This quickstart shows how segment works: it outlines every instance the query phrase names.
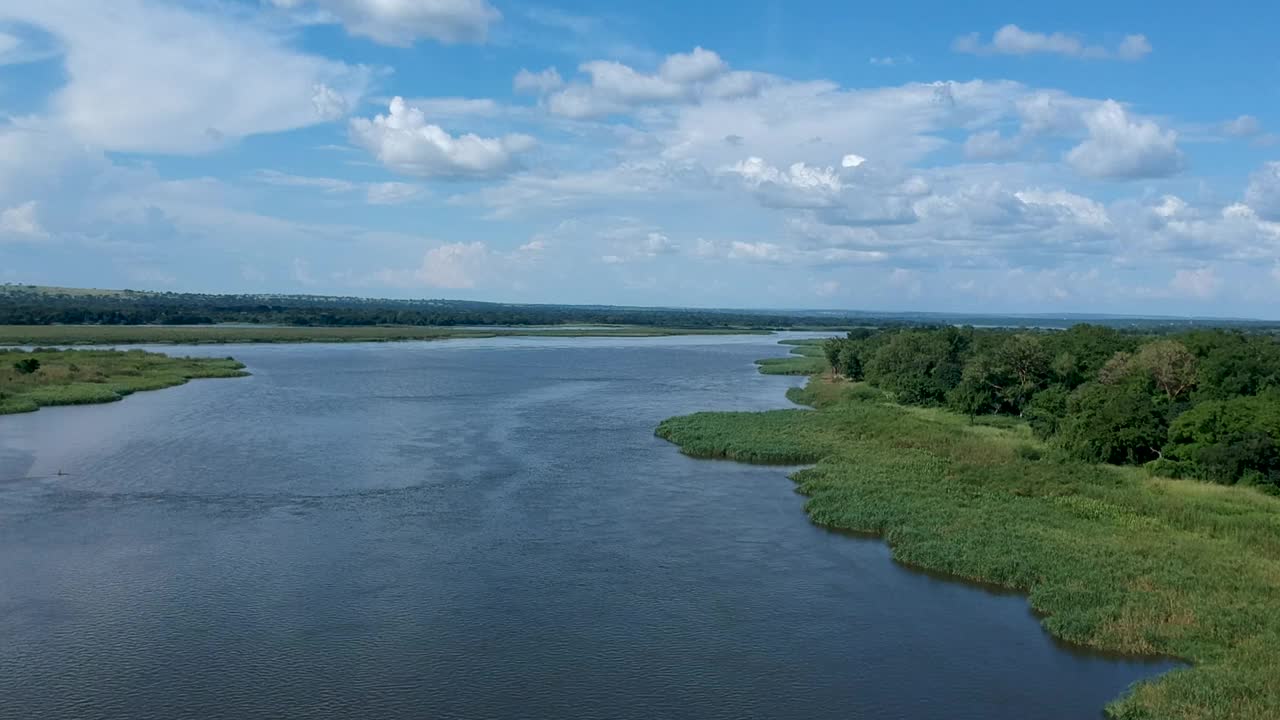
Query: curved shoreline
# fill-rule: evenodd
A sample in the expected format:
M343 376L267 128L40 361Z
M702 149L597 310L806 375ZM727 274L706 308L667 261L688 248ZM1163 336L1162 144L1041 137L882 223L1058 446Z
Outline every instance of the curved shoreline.
M830 530L880 538L888 544L894 561L913 569L1021 593L1051 637L1067 646L1131 658L1174 659L1195 663L1136 684L1105 708L1113 718L1208 718L1261 720L1280 717L1280 681L1267 648L1280 647L1280 621L1270 619L1280 607L1280 561L1266 550L1280 547L1280 501L1249 490L1147 478L1137 471L1040 457L1048 450L1017 429L986 427L943 411L914 411L877 399L878 392L855 385L827 383L814 376L805 389L787 393L791 400L814 407L749 413L699 413L664 420L654 432L690 456L762 464L810 464L792 475L811 521ZM1236 529L1226 521L1235 514L1254 522ZM1271 542L1256 553L1248 542L1260 538Z

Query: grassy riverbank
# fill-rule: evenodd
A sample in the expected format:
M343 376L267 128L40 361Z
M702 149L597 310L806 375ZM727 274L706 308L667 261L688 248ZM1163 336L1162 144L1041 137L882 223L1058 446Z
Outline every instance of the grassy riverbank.
M768 358L757 360L756 363L761 373L775 375L811 375L824 371L827 366L819 340L784 340L779 343L791 346L790 356L779 358Z
M1280 716L1280 500L1252 489L1148 477L1143 470L1074 461L1034 439L1025 425L1002 417L987 425L944 410L901 407L866 385L814 379L788 396L816 408L750 413L707 412L664 420L656 432L691 456L759 463L815 464L793 475L814 523L884 536L897 560L914 566L1025 591L1047 630L1065 641L1102 650L1177 657L1195 664L1141 684L1106 709L1115 718L1269 720Z
M351 326L329 327L297 326L239 326L217 325L192 326L136 325L0 325L0 345L175 344L346 342L371 342L465 338L487 338L507 336L532 337L649 337L687 335L768 334L765 330L725 328L695 329L622 325L608 325L559 328L554 326L513 329L480 329L431 326Z
M40 350L32 352L0 349L0 414L36 411L40 406L86 404L116 401L133 392L159 389L182 384L193 378L223 378L244 376L243 365L231 358L179 358L138 350L124 351L102 350ZM18 368L19 363L29 371L24 372Z

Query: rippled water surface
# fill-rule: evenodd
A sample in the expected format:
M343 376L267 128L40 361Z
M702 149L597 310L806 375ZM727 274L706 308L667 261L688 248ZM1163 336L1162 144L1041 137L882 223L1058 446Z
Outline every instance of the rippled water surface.
M198 381L114 403L0 417L0 718L216 719L221 718L1097 718L1106 701L1166 665L1092 657L1058 647L1041 629L1021 596L996 594L897 567L882 543L829 533L810 525L783 469L687 459L651 433L663 417L703 409L762 409L786 406L782 391L796 380L757 375L752 359L786 352L765 338L507 339L394 344L197 347L178 352L237 356L255 373L248 379Z

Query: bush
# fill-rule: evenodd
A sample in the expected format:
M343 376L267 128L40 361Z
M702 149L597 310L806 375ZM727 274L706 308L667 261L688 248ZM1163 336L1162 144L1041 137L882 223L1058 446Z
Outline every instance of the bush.
M1166 436L1165 416L1154 400L1146 382L1129 381L1119 385L1087 384L1074 393L1069 404L1069 414L1061 424L1059 438L1064 447L1083 460L1116 464L1141 464L1156 458Z
M962 357L968 346L969 335L955 328L946 328L936 331L923 330L894 333L871 357L864 370L868 381L894 394L897 400L906 404L930 405L942 401L948 392L960 382L962 370Z
M1150 475L1177 479L1194 477L1192 473L1193 466L1191 463L1162 457L1147 463L1144 467Z
M1203 402L1178 416L1171 425L1164 453L1171 460L1179 463L1184 476L1225 484L1237 483L1248 473L1259 484L1280 484L1280 396L1272 393L1263 396L1239 397L1228 400Z
M866 385L858 385L848 391L847 396L850 400L861 402L880 402L885 400L884 393L876 388Z
M1062 423L1068 412L1070 394L1064 387L1056 386L1037 393L1032 399L1024 415L1030 425L1033 435L1042 440L1055 436L1059 431Z
M1029 461L1038 461L1042 459L1043 455L1043 449L1037 446L1029 444L1022 444L1015 447L1015 454L1021 459Z

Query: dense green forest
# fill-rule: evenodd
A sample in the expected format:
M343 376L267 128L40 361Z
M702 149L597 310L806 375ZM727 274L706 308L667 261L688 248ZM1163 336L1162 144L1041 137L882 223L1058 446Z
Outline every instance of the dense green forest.
M969 416L1012 415L1026 419L1035 435L1082 460L1146 466L1157 475L1198 479L1226 484L1253 484L1280 492L1280 342L1274 334L1204 328L1159 336L1083 324L1061 331L1034 332L954 327L873 330L859 329L824 343L823 352L834 373L852 380L864 380L907 405L944 406Z

